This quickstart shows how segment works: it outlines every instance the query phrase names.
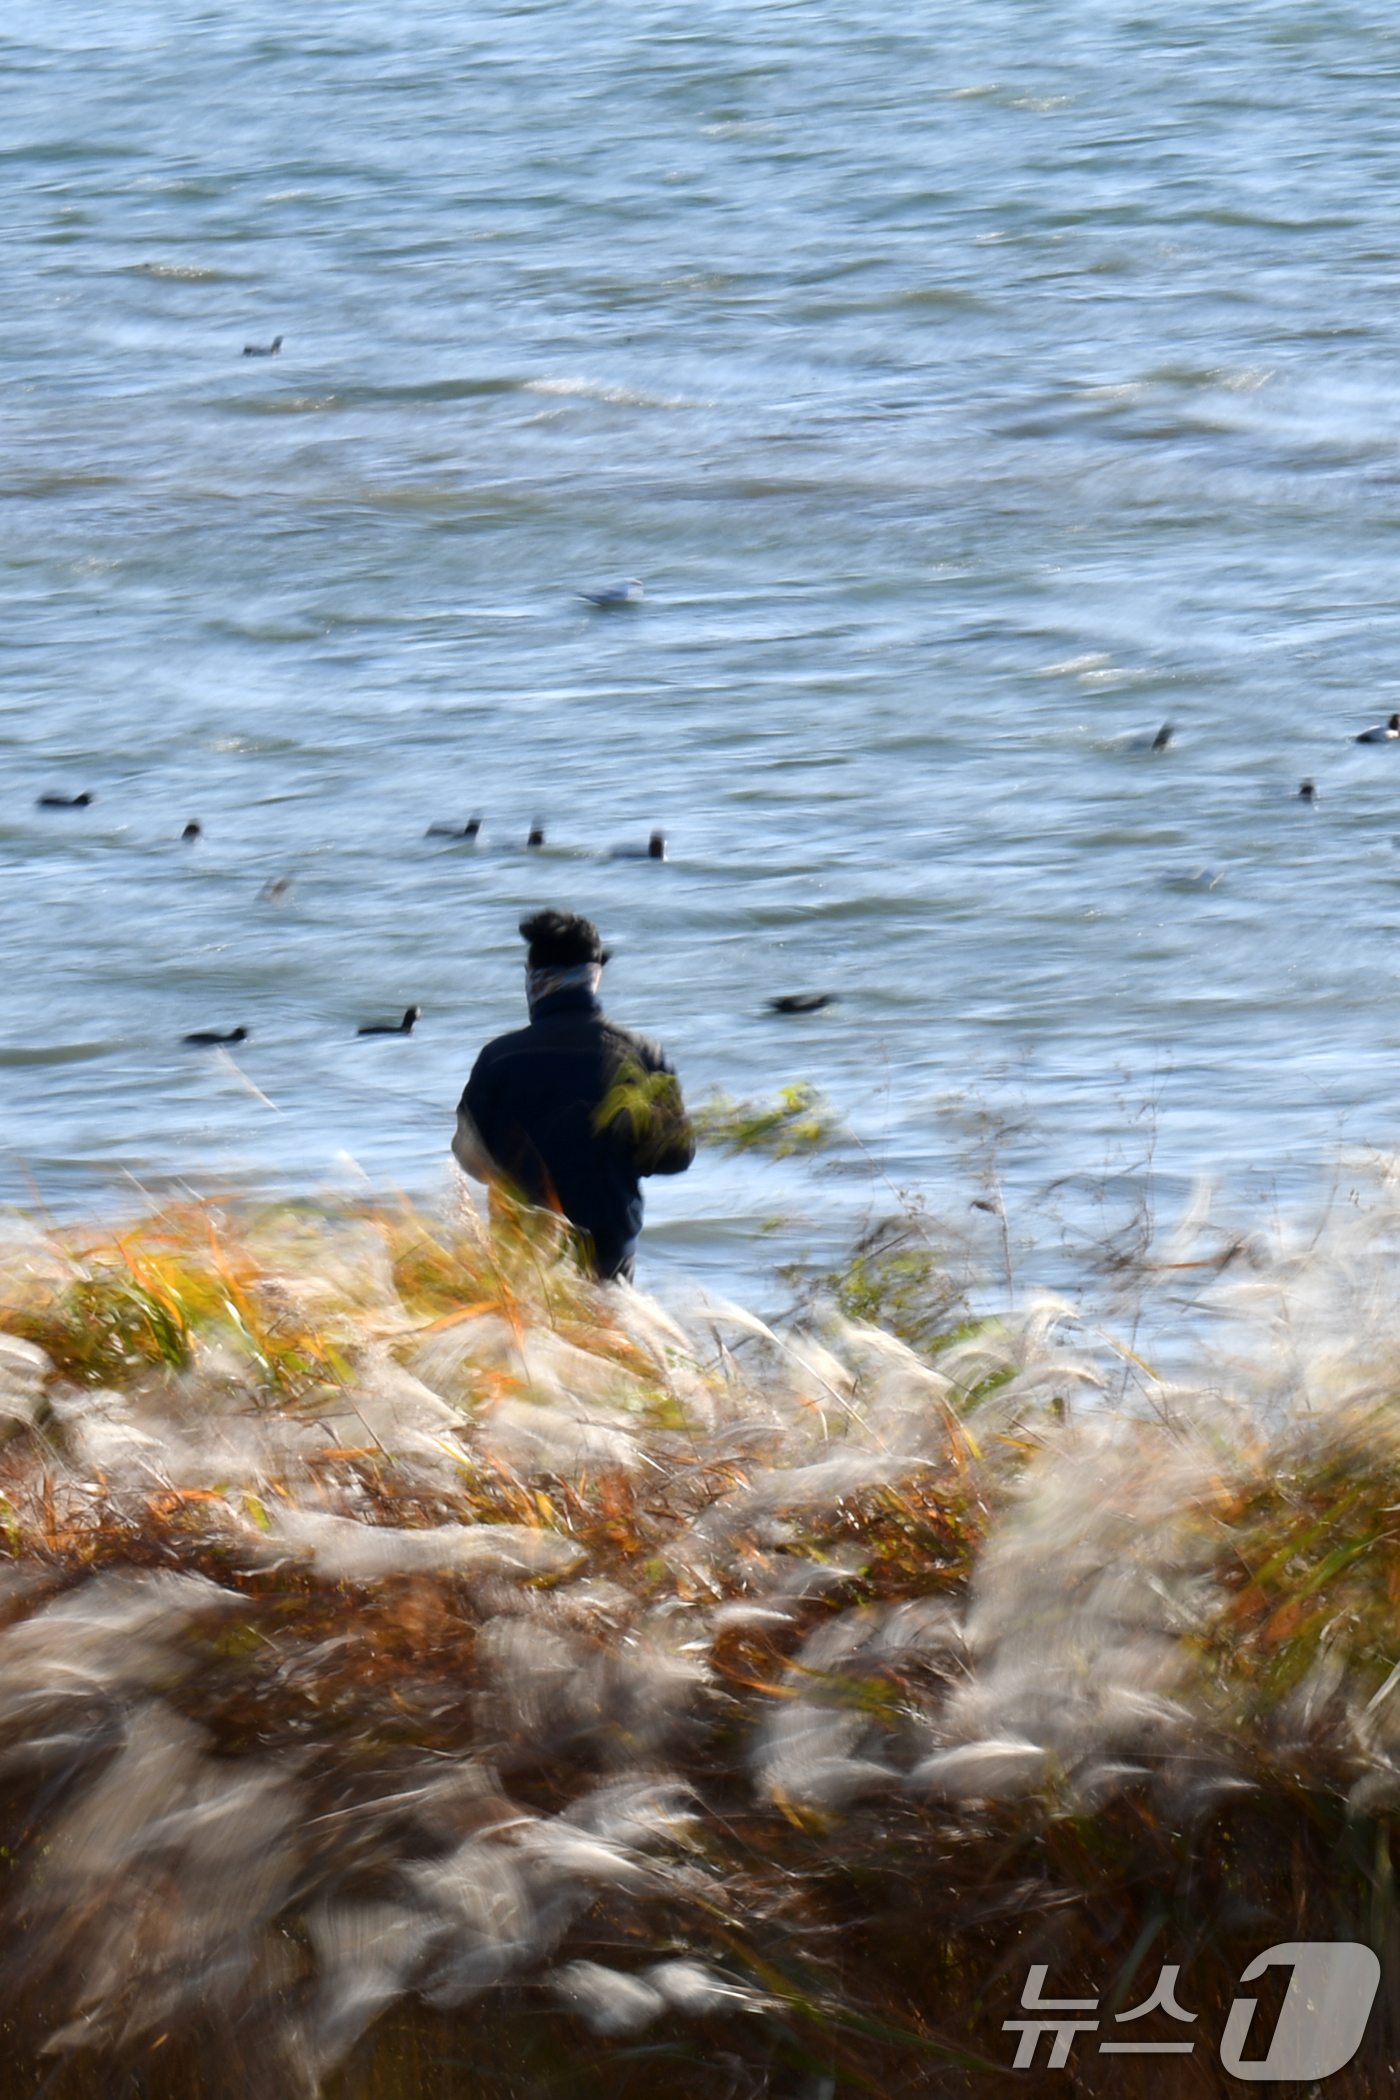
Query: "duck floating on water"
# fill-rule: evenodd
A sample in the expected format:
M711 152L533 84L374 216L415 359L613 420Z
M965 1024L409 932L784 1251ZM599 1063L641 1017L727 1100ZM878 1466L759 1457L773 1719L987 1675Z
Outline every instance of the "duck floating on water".
M1117 740L1117 748L1121 751L1159 753L1172 749L1176 733L1175 725L1169 722L1163 724L1155 733L1132 735Z
M1391 715L1386 724L1373 726L1356 736L1355 741L1360 744L1368 744L1400 740L1400 711Z
M836 1003L836 995L829 992L812 992L779 995L769 999L767 1005L770 1011L781 1014L803 1014L816 1012Z
M213 1030L197 1031L185 1035L182 1039L183 1045L199 1047L214 1047L246 1041L250 1037L247 1027L240 1026L228 1032L221 1032Z
M245 345L242 354L246 357L276 356L280 353L283 337L279 334L268 346L250 345Z
M1320 799L1314 783L1311 779L1304 779L1300 785L1296 798L1312 806L1316 806Z
M441 822L435 822L428 827L425 837L447 837L474 840L480 832L482 820L479 816L474 816L464 825Z
M645 589L641 580L633 578L622 583L596 591L585 591L578 594L581 600L602 611L613 611L630 609L645 601Z
M44 794L37 798L37 807L51 809L61 809L84 808L90 806L96 798L90 793L85 791L73 796L66 796L55 793Z
M357 1036L407 1035L411 1033L415 1024L422 1016L421 1006L414 1005L407 1008L401 1021L397 1023L387 1022L378 1022L364 1025L357 1029Z
M526 843L527 849L535 849L542 848L546 842L544 828L538 824L533 824L529 832Z
M184 827L180 835L182 843L192 843L200 839L204 833L201 823L196 820L190 820Z
M646 846L627 844L613 847L611 857L617 859L665 861L667 857L667 841L663 832L656 830L651 833Z

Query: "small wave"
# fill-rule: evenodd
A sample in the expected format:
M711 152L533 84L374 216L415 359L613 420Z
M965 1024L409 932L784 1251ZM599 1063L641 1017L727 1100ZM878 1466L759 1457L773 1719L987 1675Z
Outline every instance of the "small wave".
M138 178L133 185L136 190L183 201L187 200L197 202L221 200L226 193L227 185L222 179L197 177L182 177L167 179L152 175Z
M223 755L258 755L294 753L302 748L296 740L276 737L225 736L211 739L209 749Z
M196 283L240 282L246 280L241 274L207 266L152 262L141 262L127 266L128 273L166 280Z
M1275 368L1252 366L1237 368L1183 364L1171 364L1153 370L1147 376L1147 382L1174 386L1185 391L1207 391L1226 390L1236 392L1254 391L1268 383L1275 375Z
M1079 673L1082 683L1099 686L1137 681L1150 674L1139 668L1109 666L1101 668L1089 669Z
M947 285L930 285L898 291L888 301L878 302L895 308L942 307L973 311L985 310L986 301L977 294L962 287Z
M317 397L297 396L293 397L241 398L222 405L250 414L277 415L324 413L347 405L342 398L331 394Z
M593 399L612 405L667 409L698 409L713 406L712 402L684 397L652 394L643 390L605 385L578 377L560 377L525 381L523 391L563 397L579 397Z
M327 412L360 408L457 402L514 393L528 388L530 384L513 377L489 376L432 380L391 386L352 385L315 395L271 395L239 393L214 401L211 405L239 413L274 415Z
M1218 375L1218 383L1231 392L1252 392L1264 387L1275 376L1273 368L1246 368L1236 373L1222 373Z
M1093 653L1041 667L1040 676L1053 676L1083 675L1100 671L1110 664L1111 658L1103 653Z
M123 1046L115 1040L83 1043L37 1046L0 1047L0 1068L11 1068L56 1065L85 1061L106 1055Z
M114 474L55 471L18 477L0 486L0 496L12 498L66 496L85 490L122 486L124 477Z
M205 623L210 631L233 639L267 643L295 643L318 639L324 630L321 626L302 622L245 622L225 617L216 617Z
M66 163L70 162L127 161L139 159L149 150L146 144L80 138L44 140L0 150L0 162Z

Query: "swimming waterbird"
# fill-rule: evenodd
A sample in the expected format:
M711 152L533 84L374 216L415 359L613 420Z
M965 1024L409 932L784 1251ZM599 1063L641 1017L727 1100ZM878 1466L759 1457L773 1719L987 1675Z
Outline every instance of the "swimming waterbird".
M479 816L474 816L464 825L441 822L435 822L429 826L425 835L429 837L446 837L475 839L479 833L482 821Z
M637 606L645 600L644 586L640 579L631 578L622 583L596 591L587 591L579 593L580 598L597 609L605 611L623 610Z
M810 992L774 996L767 1003L770 1011L783 1014L803 1014L819 1011L835 1003L836 995L828 992Z
M361 1026L357 1031L357 1036L407 1035L411 1033L415 1023L423 1016L421 1007L414 1005L407 1008L401 1021L397 1023L387 1022L378 1022Z

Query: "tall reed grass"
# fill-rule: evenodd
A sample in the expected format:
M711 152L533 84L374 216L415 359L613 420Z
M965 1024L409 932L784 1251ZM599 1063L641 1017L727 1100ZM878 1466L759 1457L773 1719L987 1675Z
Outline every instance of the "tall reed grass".
M1084 2093L1186 2095L1234 2089L1215 2052L1245 1961L1278 1941L1359 1939L1381 1954L1385 1979L1360 2052L1326 2090L1368 2096L1393 2088L1400 1995L1392 1833L1400 1806L1400 1447L1396 1187L1380 1175L1363 1203L1306 1243L1201 1237L1136 1250L1133 1286L1161 1329L1189 1321L1197 1374L1170 1382L1147 1359L1114 1274L1113 1319L1018 1288L1015 1313L976 1316L909 1219L877 1231L784 1328L699 1298L679 1313L579 1275L548 1218L498 1208L489 1225L396 1207L175 1205L111 1233L14 1227L0 1251L0 1992L6 2040L0 2095L536 2096L556 2100L996 2094L1046 2082ZM1011 2072L1021 1990L1038 1963L1051 1996L1096 2000L1105 2023L1147 1997L1166 1963L1195 2019L1192 2055L1103 2058L1084 2035L1062 2071ZM1181 2037L1156 2014L1135 2035Z

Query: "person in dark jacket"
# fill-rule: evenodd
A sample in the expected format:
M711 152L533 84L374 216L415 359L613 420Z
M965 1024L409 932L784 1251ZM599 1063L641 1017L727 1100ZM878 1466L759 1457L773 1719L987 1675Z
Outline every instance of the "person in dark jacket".
M606 1018L597 994L606 957L596 925L575 914L546 910L521 923L520 934L529 944L526 967L529 1026L491 1041L479 1054L460 1102L453 1153L466 1171L480 1179L504 1182L528 1201L563 1213L581 1237L586 1261L597 1277L631 1279L643 1212L640 1177L683 1172L694 1160L695 1142L673 1069L657 1043Z

